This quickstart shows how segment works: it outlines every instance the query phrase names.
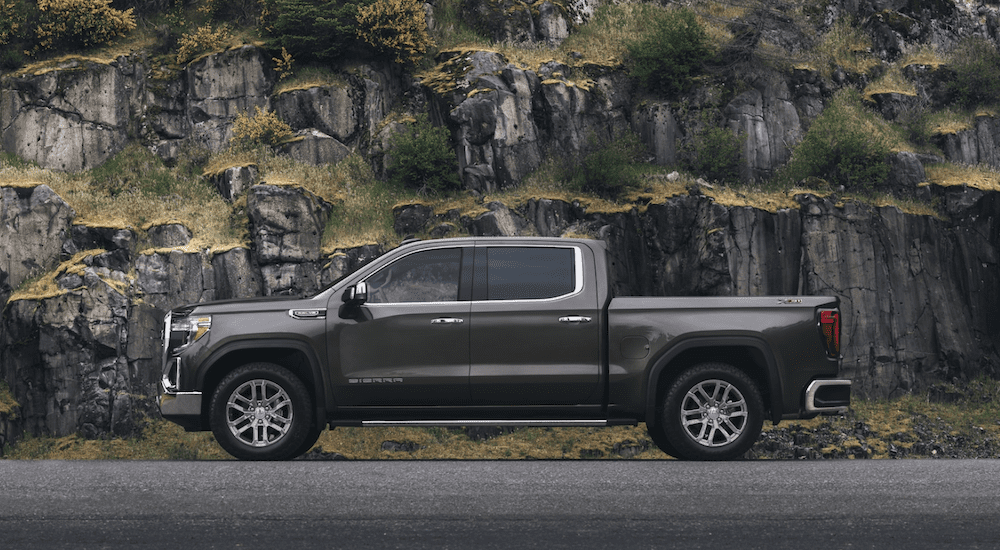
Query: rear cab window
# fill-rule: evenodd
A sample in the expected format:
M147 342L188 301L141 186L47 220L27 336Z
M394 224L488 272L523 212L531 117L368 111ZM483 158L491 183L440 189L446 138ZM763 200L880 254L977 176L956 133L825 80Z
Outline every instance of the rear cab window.
M540 300L553 299L579 293L583 287L582 266L582 255L577 247L493 246L476 248L474 301Z

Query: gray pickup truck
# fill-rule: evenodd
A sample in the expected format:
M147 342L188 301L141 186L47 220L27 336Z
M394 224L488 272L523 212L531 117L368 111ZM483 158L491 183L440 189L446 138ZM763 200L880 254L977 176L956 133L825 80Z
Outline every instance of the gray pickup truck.
M847 410L852 382L840 377L840 314L834 297L612 297L608 254L601 240L539 238L460 238L406 243L311 297L245 300L197 304L176 308L165 316L161 415L191 431L211 429L223 448L237 458L253 460L291 459L309 450L325 426L601 426L646 424L651 439L670 456L693 460L725 460L742 456L754 443L766 418L773 422Z

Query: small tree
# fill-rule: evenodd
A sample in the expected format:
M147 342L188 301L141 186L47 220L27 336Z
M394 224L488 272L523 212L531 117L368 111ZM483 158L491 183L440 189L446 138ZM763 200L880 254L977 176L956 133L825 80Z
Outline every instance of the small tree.
M132 8L123 11L112 8L110 0L38 0L38 24L35 30L38 42L33 52L49 49L80 49L104 44L135 29L136 23Z
M684 149L685 165L691 171L710 180L731 182L739 179L739 173L743 140L726 127L712 126L694 135L691 141Z
M850 190L871 191L877 183L884 181L889 173L888 155L891 151L888 142L871 120L875 115L867 111L861 104L861 98L857 91L846 89L837 94L811 126L803 140L795 150L791 159L785 168L785 178L794 183L810 178L818 178L834 185L841 185Z
M613 199L617 197L623 192L639 185L640 175L636 167L637 160L642 152L642 146L637 136L630 132L626 132L605 143L592 136L589 141L593 150L585 155L573 179L582 190Z
M358 36L380 54L398 63L416 64L433 44L428 31L423 3L417 0L376 0L372 3L358 9Z
M197 28L193 33L184 33L178 41L179 46L176 58L177 64L183 64L193 59L201 53L221 50L232 41L233 37L226 24L214 29L211 25L205 25Z
M955 78L949 83L949 89L955 95L957 102L967 108L973 108L996 103L1000 94L1000 52L993 43L977 36L973 36L963 40L952 55L953 61L951 65L956 74Z
M270 33L269 47L277 51L284 47L296 59L302 62L317 62L328 63L336 61L356 38L358 26L358 2L335 0L277 0L265 7L272 19L262 22L265 32Z
M450 144L449 133L446 128L433 126L426 115L420 114L415 123L403 132L392 137L390 143L392 161L389 170L389 180L395 184L418 190L422 192L447 193L462 189L458 171L457 161L454 150Z
M642 87L650 91L670 95L677 94L685 90L693 77L700 72L704 64L711 56L706 32L698 22L693 12L687 9L668 10L651 22L652 31L642 39L628 45L628 53L630 61L630 73Z
M255 114L252 118L246 113L238 114L233 124L233 135L231 139L232 146L238 149L251 149L262 146L275 147L289 140L293 135L291 127L286 123L278 118L276 114L270 111L264 111L258 105L255 109Z

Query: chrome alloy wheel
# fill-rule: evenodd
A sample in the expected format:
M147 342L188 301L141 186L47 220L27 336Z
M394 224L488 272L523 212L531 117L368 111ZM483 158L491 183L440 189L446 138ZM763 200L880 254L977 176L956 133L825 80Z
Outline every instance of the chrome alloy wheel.
M292 401L287 392L279 385L272 381L264 379L253 379L243 383L230 395L226 405L226 415L228 428L237 439L252 447L266 447L274 444L281 440L292 426L293 416Z
M748 405L742 393L732 384L724 380L711 379L702 381L687 391L681 403L681 418L684 431L692 440L705 447L720 447L734 442L743 432L747 426L748 416Z

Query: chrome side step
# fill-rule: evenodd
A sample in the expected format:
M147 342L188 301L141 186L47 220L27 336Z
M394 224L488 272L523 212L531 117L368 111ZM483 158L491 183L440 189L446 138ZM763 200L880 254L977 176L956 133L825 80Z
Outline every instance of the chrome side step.
M479 426L504 426L527 427L603 427L619 425L636 425L636 421L628 420L601 420L577 419L523 420L497 419L495 420L378 420L362 421L361 425L367 427L456 427Z

